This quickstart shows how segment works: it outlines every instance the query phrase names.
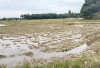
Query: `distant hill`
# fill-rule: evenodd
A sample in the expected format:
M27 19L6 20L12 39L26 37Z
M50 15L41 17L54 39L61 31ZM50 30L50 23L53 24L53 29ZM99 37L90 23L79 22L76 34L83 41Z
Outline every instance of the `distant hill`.
M85 2L81 10L81 13L84 18L89 19L100 19L100 0L85 0Z

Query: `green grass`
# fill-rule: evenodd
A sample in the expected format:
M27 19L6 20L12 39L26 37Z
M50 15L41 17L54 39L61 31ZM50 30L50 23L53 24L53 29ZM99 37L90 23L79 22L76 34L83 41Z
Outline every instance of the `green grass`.
M60 61L53 63L49 63L41 65L33 65L28 62L25 63L21 66L18 68L100 68L100 63L97 63L92 60L91 60L88 58L81 58L77 59L69 61Z
M21 66L9 67L12 68L100 68L100 63L99 63L95 61L93 61L95 60L88 57L88 58L81 57L83 58L73 59L75 60L62 61L58 61L44 64L40 65L35 65L30 62L27 61ZM9 68L7 66L3 65L1 66L0 67L1 68ZM100 57L100 56L99 55L99 57Z

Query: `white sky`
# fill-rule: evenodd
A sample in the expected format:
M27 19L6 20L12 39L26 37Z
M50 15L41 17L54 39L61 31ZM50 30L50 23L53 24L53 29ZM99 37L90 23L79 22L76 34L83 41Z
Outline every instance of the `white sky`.
M80 12L80 10L84 2L84 0L0 0L0 18L5 17L20 17L21 14L29 14L27 13L31 14L34 13L32 14L39 13L67 13L69 9L70 10L73 10L71 11L78 13L76 12Z

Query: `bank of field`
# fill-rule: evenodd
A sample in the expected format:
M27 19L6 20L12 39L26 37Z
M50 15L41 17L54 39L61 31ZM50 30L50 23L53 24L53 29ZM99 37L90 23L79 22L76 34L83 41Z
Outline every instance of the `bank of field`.
M87 67L92 68L94 67L99 68L100 54L100 44L99 46L100 40L100 20L87 20L76 18L69 18L67 19L51 19L33 20L10 20L0 21L0 24L3 24L3 26L0 26L0 64L8 64L7 65L8 67L11 66L15 67L14 66L19 64L22 68L62 68L82 68ZM24 63L25 60L29 61L29 63ZM3 67L2 65L0 66Z

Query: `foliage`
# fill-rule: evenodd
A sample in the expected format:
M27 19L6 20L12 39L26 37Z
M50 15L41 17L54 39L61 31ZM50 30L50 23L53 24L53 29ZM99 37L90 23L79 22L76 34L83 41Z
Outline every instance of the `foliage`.
M70 10L68 14L67 13L65 14L59 14L53 13L41 14L24 14L20 16L22 19L26 19L30 20L35 19L52 19L65 18L80 18L80 16L81 18L80 13L72 13Z
M87 19L100 19L100 13L99 13L100 12L100 0L85 0L85 4L83 6L81 10L81 15L85 18ZM99 14L99 16L98 15ZM98 14L97 14L98 13ZM96 17L97 16L97 17Z
M27 61L21 66L16 66L12 68L100 68L100 63L96 62L93 60L90 59L92 58L77 58L79 59L75 59L70 61L69 60L67 61L63 61L51 62L46 64L40 65L35 64L37 65L35 65ZM7 66L0 66L2 68L7 68Z
M0 19L1 20L21 20L21 18L7 18L3 17L5 18Z

